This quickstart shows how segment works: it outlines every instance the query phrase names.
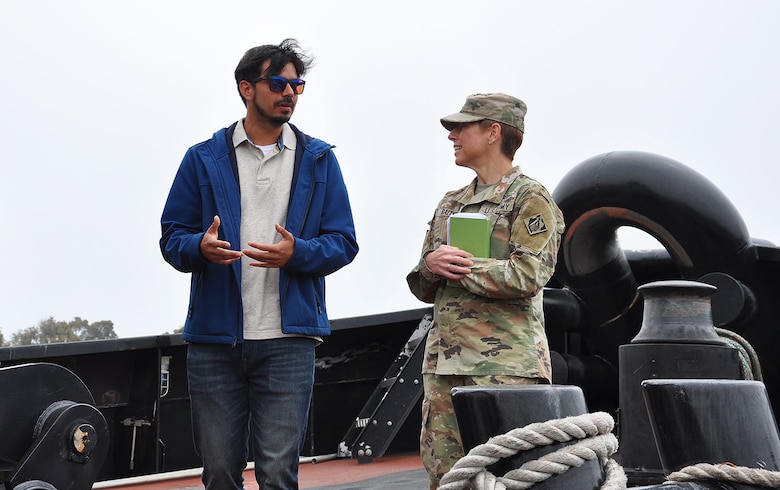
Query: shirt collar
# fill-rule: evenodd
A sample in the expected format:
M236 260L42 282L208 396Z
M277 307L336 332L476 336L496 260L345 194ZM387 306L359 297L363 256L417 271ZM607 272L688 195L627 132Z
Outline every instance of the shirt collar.
M281 152L285 147L285 140L291 143L287 146L288 149L295 150L295 145L296 139L292 130L289 124L285 123L282 128L282 132L279 137L276 144L279 151ZM242 143L246 141L254 145L247 135L243 124L245 119L240 119L236 125L233 135L233 145L235 149Z
M495 203L500 203L510 186L522 173L522 171L519 166L515 166L510 170L500 180L490 188L484 190L483 192L477 193L476 188L477 179L475 178L472 182L456 200L464 205L471 204L475 202L480 202L487 201ZM478 195L480 197L476 201L474 198Z

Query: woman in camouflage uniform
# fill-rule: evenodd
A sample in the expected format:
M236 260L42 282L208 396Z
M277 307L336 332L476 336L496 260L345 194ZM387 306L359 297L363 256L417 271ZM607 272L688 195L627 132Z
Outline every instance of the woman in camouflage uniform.
M468 97L461 111L440 120L454 145L455 164L475 170L476 178L465 187L446 193L437 207L425 238L419 263L406 278L413 294L422 301L434 304L434 321L427 338L423 368L424 393L421 455L431 481L431 489L437 488L440 478L464 455L450 396L452 387L473 385L550 383L552 378L549 350L544 327L542 290L554 271L564 223L563 216L543 185L523 174L518 166L513 166L513 158L523 139L526 105L519 99L503 94L476 94ZM483 213L490 219L490 257L482 258L447 244L448 217L457 212Z

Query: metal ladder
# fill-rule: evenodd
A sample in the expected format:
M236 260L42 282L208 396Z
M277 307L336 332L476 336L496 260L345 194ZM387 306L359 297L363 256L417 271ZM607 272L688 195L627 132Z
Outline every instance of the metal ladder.
M426 337L432 323L432 313L426 313L397 357L371 395L338 446L337 456L344 458L357 458L359 464L372 462L373 458L382 456L413 408L419 401L423 391L421 371Z

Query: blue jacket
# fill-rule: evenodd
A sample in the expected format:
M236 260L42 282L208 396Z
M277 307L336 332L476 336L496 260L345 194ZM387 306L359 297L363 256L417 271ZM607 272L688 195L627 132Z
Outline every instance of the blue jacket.
M240 260L228 266L215 264L205 259L200 252L200 241L216 215L220 217L219 239L228 241L233 249L241 250L239 233L241 214L237 167L232 138L234 125L215 132L211 139L191 147L185 155L172 185L161 219L162 234L160 245L164 259L179 271L192 273L189 306L183 338L192 342L235 344L243 341L243 312L240 287L241 281ZM325 276L338 270L353 260L358 251L350 203L339 165L330 145L304 134L291 125L297 137L297 145L288 214L285 226L295 237L294 251L288 263L280 271L280 298L283 333L323 336L329 335L330 330L325 303Z

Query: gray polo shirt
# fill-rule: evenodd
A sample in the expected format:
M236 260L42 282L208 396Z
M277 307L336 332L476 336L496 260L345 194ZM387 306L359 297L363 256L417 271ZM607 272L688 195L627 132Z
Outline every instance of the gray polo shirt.
M265 244L278 243L281 238L274 228L275 224L285 226L292 180L297 139L289 124L284 124L281 136L275 145L260 147L251 142L246 134L242 119L236 126L233 136L233 143L236 153L241 195L241 213L240 234L241 248L247 248L250 241ZM249 340L260 340L284 337L281 328L281 314L279 296L279 268L250 267L251 258L245 256L241 259L242 275L241 287L244 321L244 339Z

